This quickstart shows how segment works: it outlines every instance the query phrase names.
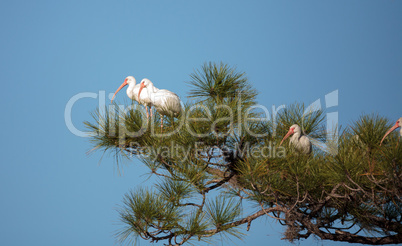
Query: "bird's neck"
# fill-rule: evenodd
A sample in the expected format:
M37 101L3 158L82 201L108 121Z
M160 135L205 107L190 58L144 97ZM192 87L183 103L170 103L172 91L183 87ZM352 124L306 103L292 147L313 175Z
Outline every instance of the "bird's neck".
M133 83L129 84L129 85L126 92L129 98L133 98L134 94L134 89L136 85L135 83Z
M159 89L155 87L151 82L148 86L149 90L149 91L154 93L158 91L159 91Z
M301 132L295 132L292 137L291 139L294 141L298 141L301 137Z

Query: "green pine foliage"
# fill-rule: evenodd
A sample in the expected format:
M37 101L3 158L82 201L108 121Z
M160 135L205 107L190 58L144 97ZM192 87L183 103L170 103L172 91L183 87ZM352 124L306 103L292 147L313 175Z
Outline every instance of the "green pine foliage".
M153 187L139 188L126 194L119 212L122 227L115 236L122 243L134 243L140 238L154 242L162 241L167 245L195 244L199 241L213 242L214 235L226 235L228 239L244 236L244 225L252 229L252 221L263 216L272 217L284 226L284 239L291 241L316 236L324 240L343 241L353 243L378 244L402 243L402 172L401 168L402 146L396 133L390 134L380 147L379 142L391 125L389 120L377 115L364 115L341 131L327 132L325 112L319 109L310 109L301 103L292 104L279 111L277 116L267 121L256 100L257 92L252 87L245 74L226 64L207 63L190 75L190 96L193 100L185 104L180 117L166 117L161 130L159 114L147 120L143 107L134 102L127 106L113 104L106 108L103 115L98 109L92 114L93 122L86 122L94 149L113 153L119 158L137 158L160 180ZM316 146L310 155L300 153L287 140L279 147L280 143L292 124L298 124L311 141L329 143L326 151ZM243 209L245 203L256 206L257 212L247 214Z

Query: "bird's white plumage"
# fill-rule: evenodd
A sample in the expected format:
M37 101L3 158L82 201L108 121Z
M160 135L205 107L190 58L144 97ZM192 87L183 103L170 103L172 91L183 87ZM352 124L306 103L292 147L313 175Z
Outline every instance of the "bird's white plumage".
M150 99L151 103L155 108L157 112L161 114L161 127L163 127L163 115L165 115L173 117L177 117L180 113L182 109L181 105L181 101L178 95L168 90L156 88L150 80L145 78L141 81L140 85L140 89L139 96L143 94L141 93L148 93L148 98ZM142 89L144 89L147 88L147 92L143 92Z
M287 138L291 135L293 136L290 139L289 145L293 145L295 149L299 151L304 154L310 154L312 150L312 145L310 141L307 136L303 135L300 127L296 124L295 124L290 127L288 132L282 140L281 143Z
M126 91L127 94L129 98L133 99L131 100L136 100L137 102L146 106L150 106L151 105L151 101L148 95L147 89L145 87L144 90L144 94L141 94L139 99L138 97L138 93L140 88L140 84L136 84L136 81L134 77L133 76L129 76L125 79L127 79L127 83L129 86Z
M141 93L148 93L147 97L151 102L151 103L160 114L171 116L177 116L181 111L181 103L180 99L178 95L168 90L164 89L158 89L150 80L145 78L141 82L141 84L144 84L144 89L148 90Z
M113 97L125 86L128 85L128 87L126 91L127 96L131 99L136 101L140 104L144 105L146 108L147 116L148 118L148 107L152 107L152 105L151 101L149 97L148 89L144 87L144 93L141 94L139 99L138 97L138 93L140 89L140 84L136 84L136 79L132 76L128 76L123 83L116 91Z

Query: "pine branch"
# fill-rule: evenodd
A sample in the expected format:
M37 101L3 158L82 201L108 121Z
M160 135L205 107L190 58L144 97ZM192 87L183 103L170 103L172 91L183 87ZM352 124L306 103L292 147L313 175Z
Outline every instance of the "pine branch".
M257 212L253 214L241 219L224 225L222 228L233 227L235 227L246 223L250 223L254 220L266 214L266 213L277 212L283 212L287 211L283 208L279 207L272 207L274 208L269 208L260 210ZM214 229L208 230L204 232L207 235L213 235L220 232L222 230L218 228Z
M238 238L241 234L237 227L244 224L250 229L252 221L263 216L270 216L285 226L284 239L292 241L316 235L324 240L343 241L352 243L379 244L402 243L402 197L402 147L396 134L390 134L380 147L379 143L390 124L388 120L377 115L364 115L340 132L339 139L332 148L337 148L336 154L327 154L317 149L310 155L302 155L291 146L279 146L279 142L288 131L290 126L296 123L302 128L304 134L316 139L330 142L332 134L338 138L338 132L326 133L324 112L318 109L308 109L301 103L288 106L279 112L278 117L269 121L244 121L245 116L257 118L262 114L254 109L257 94L244 74L225 64L208 63L191 75L190 97L197 100L186 104L179 119L168 119L162 133L159 116L147 120L144 115L143 107L132 103L127 109L111 104L102 115L98 109L93 114L94 122L84 122L91 133L90 140L96 150L113 153L117 159L137 157L159 180L152 189L139 189L126 195L119 213L124 226L116 236L121 242L134 241L139 238L153 242L164 241L171 245L182 245L193 239L205 240L221 232ZM261 207L260 211L243 218L239 218L241 208L235 199Z

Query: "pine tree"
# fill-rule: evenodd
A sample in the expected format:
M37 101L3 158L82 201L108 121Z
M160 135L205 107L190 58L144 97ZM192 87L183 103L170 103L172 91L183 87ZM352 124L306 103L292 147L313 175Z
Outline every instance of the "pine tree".
M221 234L236 237L242 237L241 225L246 225L249 231L255 219L266 216L276 219L284 228L284 239L291 241L308 238L312 236L327 240L378 245L402 243L402 147L396 134L390 135L380 147L382 137L391 124L387 119L377 115L364 115L341 132L333 133L339 138L334 144L338 153L323 151L315 147L310 155L301 154L287 143L279 146L281 140L291 125L296 124L302 127L304 133L313 139L331 141L324 127L325 114L321 109L305 115L306 107L302 104L294 104L279 112L278 117L263 121L264 113L259 111L256 99L257 92L250 84L245 74L226 64L207 63L191 74L189 97L193 100L186 104L179 118L166 118L162 133L159 125L160 119L158 115L147 121L142 107L133 103L123 110L116 105L106 108L104 116L97 111L93 114L94 122L85 122L92 133L91 141L95 148L106 152L114 151L117 157L138 157L159 180L153 187L138 188L125 195L119 214L124 226L116 235L119 242L135 242L138 237L153 242L163 241L167 245L181 245L193 241L212 241L214 235ZM245 203L255 205L258 209L255 213L245 214L242 209Z

